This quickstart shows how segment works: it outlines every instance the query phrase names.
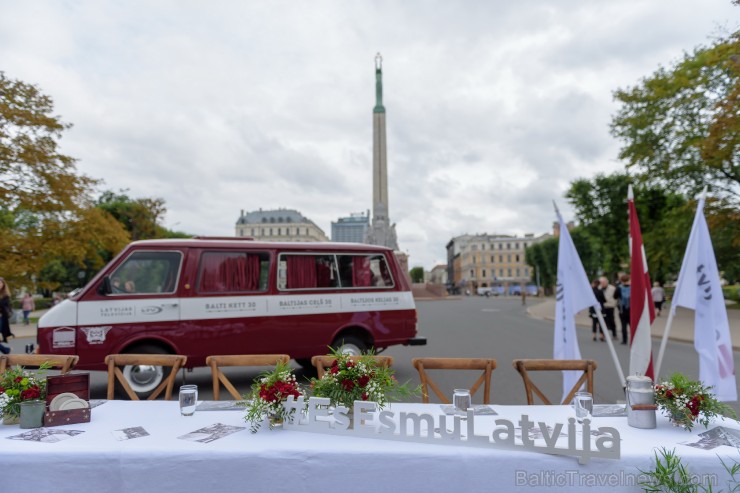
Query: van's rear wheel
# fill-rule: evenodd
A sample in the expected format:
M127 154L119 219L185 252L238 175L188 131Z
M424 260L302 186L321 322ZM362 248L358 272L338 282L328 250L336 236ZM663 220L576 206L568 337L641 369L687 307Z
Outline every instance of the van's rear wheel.
M132 389L140 399L146 399L160 385L162 381L168 377L171 371L171 367L166 367L151 365L128 365L123 367L122 372L125 378ZM124 351L130 354L172 354L159 346L147 344L143 345L135 346ZM116 391L123 397L128 397L124 389L118 384Z
M340 353L355 356L357 356L367 352L368 346L366 342L359 338L354 336L340 336L332 343L332 347Z

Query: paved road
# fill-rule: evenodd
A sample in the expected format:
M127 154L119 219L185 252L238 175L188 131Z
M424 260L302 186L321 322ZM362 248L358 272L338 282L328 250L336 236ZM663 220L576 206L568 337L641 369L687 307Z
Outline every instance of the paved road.
M412 357L476 357L495 358L499 364L493 375L493 402L500 404L525 404L526 400L521 378L511 365L514 358L550 358L552 354L553 322L534 318L528 315L519 298L494 298L464 297L466 298L435 301L418 301L420 333L428 338L428 345L419 347L394 347L383 353L394 357L397 377L402 381L409 380L418 385L418 375L411 365ZM624 396L606 344L592 341L590 329L579 327L577 331L582 357L596 360L599 366L595 374L595 402L600 403L624 401ZM698 377L698 358L691 344L672 341L668 346L664 363L664 373L678 371ZM449 395L456 386L469 386L478 376L462 372L442 372L431 375ZM211 378L209 369L200 368L186 374L187 382L198 384L203 400L211 397ZM555 401L561 394L561 378L557 375L538 375L537 384ZM106 376L101 372L93 372L93 398L103 398L105 394ZM258 372L252 371L231 379L238 388L246 392L250 381ZM617 344L616 348L625 374L627 373L628 347ZM23 352L24 345L33 339L20 338L11 342L15 352ZM740 352L735 351L735 366L740 369ZM654 341L654 354L657 355L660 340ZM307 374L302 370L298 370L299 380ZM734 407L740 414L740 406L736 402ZM539 301L529 299L531 306ZM482 393L474 401L479 403Z

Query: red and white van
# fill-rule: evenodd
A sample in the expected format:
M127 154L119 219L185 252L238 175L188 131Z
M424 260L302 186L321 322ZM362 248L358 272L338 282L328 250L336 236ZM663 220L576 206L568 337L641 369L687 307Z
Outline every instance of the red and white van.
M204 366L208 355L285 353L304 365L310 365L311 356L326 353L329 345L354 354L372 348L379 352L391 345L424 345L427 339L417 336L417 314L408 282L391 249L367 245L336 243L279 243L223 238L219 239L148 240L131 243L83 288L45 314L38 322L38 347L42 354L75 354L79 356L78 369L104 370L105 355L119 353L168 353L188 355L188 367ZM137 367L123 370L127 379L138 393L145 395L158 385L162 377L162 368Z

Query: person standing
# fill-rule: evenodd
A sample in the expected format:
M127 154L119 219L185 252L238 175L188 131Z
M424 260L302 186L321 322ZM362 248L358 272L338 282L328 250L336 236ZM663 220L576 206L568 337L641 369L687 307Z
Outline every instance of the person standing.
M35 310L35 302L32 296L27 292L23 296L21 303L23 314L24 324L28 326L30 321L29 317L31 312Z
M10 330L10 319L12 314L12 310L9 287L3 278L0 278L0 333L2 336L2 342L7 342L8 337L15 337Z
M609 284L607 277L602 276L599 280L600 284L599 288L601 291L604 298L603 307L604 319L608 330L610 331L613 338L616 339L615 309L617 306L616 289L613 285Z
M630 276L627 274L621 275L618 295L619 301L618 305L620 321L622 329L622 344L625 345L628 343L628 330L630 322L630 297L631 293L630 280Z
M665 291L657 280L653 285L652 291L652 295L656 312L656 316L660 316L660 313L666 296Z
M589 313L592 319L592 327L593 341L597 341L597 334L599 335L601 341L605 341L603 330L600 325L596 311L593 307L589 307ZM600 309L603 314L604 306L604 297L602 292L599 288L599 279L594 279L591 284L594 295L599 303Z

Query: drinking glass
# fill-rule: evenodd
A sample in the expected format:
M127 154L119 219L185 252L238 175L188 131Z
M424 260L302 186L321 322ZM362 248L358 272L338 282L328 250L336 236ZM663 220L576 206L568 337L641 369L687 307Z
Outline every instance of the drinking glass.
M179 396L179 402L181 415L186 416L192 416L194 413L197 405L198 393L197 385L184 385L180 387Z
M453 404L456 410L465 412L472 407L472 400L469 389L455 389L453 396Z
M590 392L576 392L573 402L578 423L583 423L584 419L591 419L593 411L593 398Z

